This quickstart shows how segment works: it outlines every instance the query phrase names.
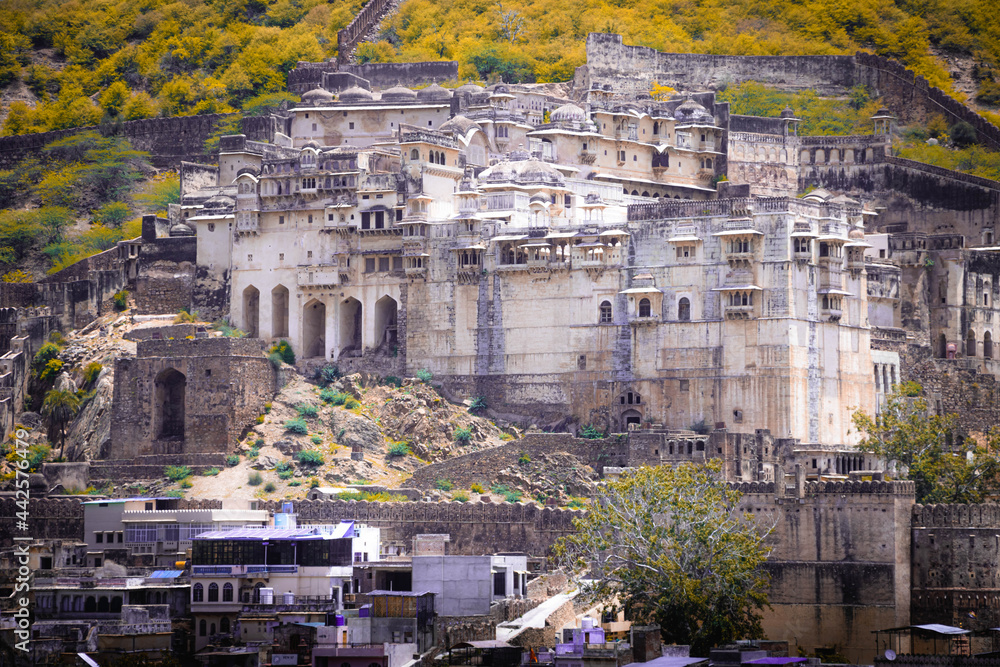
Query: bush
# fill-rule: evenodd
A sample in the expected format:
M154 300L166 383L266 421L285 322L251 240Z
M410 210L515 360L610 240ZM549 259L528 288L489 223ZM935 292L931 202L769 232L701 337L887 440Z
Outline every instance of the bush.
M310 489L311 488L315 488L319 487L320 483L318 479L316 478L312 478L309 482Z
M485 491L483 487L480 483L476 482L471 485L470 490L473 492L480 494L484 493Z
M579 432L578 437L586 439L601 439L604 437L604 433L592 425L589 424L582 427Z
M271 352L268 356L269 360L275 369L280 369L283 363L283 358L279 353L275 352Z
M976 130L970 123L964 121L960 121L951 126L949 131L951 138L955 145L962 147L966 147L974 144L978 141Z
M354 399L350 394L343 392L337 392L331 389L323 389L320 393L321 400L335 406L341 406L345 404L348 399Z
M295 453L295 459L302 465L311 466L315 467L323 465L325 461L324 457L321 452L314 450L305 450Z
M503 494L503 495L506 502L515 503L520 501L522 497L522 492L514 490L510 490Z
M47 342L41 346L35 355L32 362L32 370L37 377L44 371L50 361L57 359L61 349L53 343Z
M287 480L292 478L295 472L291 470L285 470L278 473L279 478L283 480Z
M435 488L442 491L450 491L454 488L454 484L452 481L445 479L438 479L435 483Z
M463 491L457 491L452 494L452 500L458 501L463 503L469 501L469 494Z
M463 444L468 444L472 438L472 432L471 427L456 427L453 436L456 442Z
M322 442L322 437L318 435L313 435L311 438L311 442L315 445L320 445Z
M311 418L315 418L318 414L318 409L315 405L303 403L296 406L296 409L300 417Z
M248 478L248 484L251 486L259 486L263 482L263 478L260 472L251 472Z
M288 483L289 488L290 487L296 487L301 486L302 482L297 480L295 480Z
M251 447L246 454L249 459L256 459L259 455L259 447Z
M531 458L527 453L522 451L517 461L519 465L526 465L531 462Z
M296 361L295 355L290 344L287 340L281 340L270 349L270 352L279 354L282 360L287 364L294 365Z
M174 324L191 323L198 321L198 312L189 312L182 308L177 314L174 320Z
M287 461L279 461L275 466L275 470L280 473L287 471L291 471L293 469L293 465Z
M357 400L352 397L348 397L345 401L343 407L346 409L351 410L359 408L361 404Z
M227 466L234 467L238 465L240 461L240 457L236 453L231 455L227 456L226 460Z
M213 329L221 332L224 337L241 338L246 336L247 333L233 327L225 320L220 319L214 322L212 326Z
M269 414L272 409L273 405L271 402L268 402L264 404L264 410L265 414Z
M324 387L336 381L340 376L339 368L335 365L326 365L320 370L319 379Z
M217 476L221 472L219 468L213 467L209 469L202 472L203 476ZM238 462L238 456L237 459Z
M430 383L433 377L432 373L429 370L423 369L417 371L416 376L420 381L426 384Z
M48 362L39 374L39 380L45 383L54 382L56 378L60 373L64 364L61 360L53 359Z
M264 487L263 489L265 493L273 493L276 489L276 485L272 482L268 482Z
M908 397L919 397L922 393L922 387L918 382L908 381L898 385L897 392L903 396Z
M406 442L398 442L391 445L388 450L388 455L391 457L403 457L409 455L411 452L410 448Z
M256 423L259 424L263 424L265 421L265 417L263 414L258 416L256 419Z
M180 490L171 490L164 493L164 497L171 498L184 498L184 492Z
M467 412L474 413L487 409L487 403L485 397L481 396L475 396L472 400Z
M389 386L392 386L399 389L402 385L402 381L399 377L390 375L384 378L384 383Z
M129 293L127 290L121 290L113 295L113 303L116 311L121 312L127 310Z
M85 368L83 372L83 378L85 386L92 386L96 381L103 369L102 363L94 362L90 362Z
M300 417L297 417L285 422L284 425L285 430L292 433L304 435L308 433L308 426L304 419Z
M515 436L512 435L506 432L502 432L500 435L500 440L503 441L511 441L515 439Z
M259 448L265 445L265 440L262 438L257 438L255 441L253 446L256 448Z
M119 228L129 219L130 213L128 205L122 202L111 202L104 205L94 212L94 220L105 227L114 228Z
M191 475L192 471L190 467L186 466L176 466L173 465L164 467L164 475L169 479L173 481L179 481Z
M189 479L185 479L180 482L180 487L183 489L187 489L192 488L193 484Z

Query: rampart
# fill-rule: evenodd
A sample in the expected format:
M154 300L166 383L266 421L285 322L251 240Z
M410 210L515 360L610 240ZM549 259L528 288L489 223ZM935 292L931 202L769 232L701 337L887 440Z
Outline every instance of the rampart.
M346 27L338 31L338 63L344 64L349 62L353 56L355 48L360 41L381 19L385 13L393 4L393 0L370 0Z

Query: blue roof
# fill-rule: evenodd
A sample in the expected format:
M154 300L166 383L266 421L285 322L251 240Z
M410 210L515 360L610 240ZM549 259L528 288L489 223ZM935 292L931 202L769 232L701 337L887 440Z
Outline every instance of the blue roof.
M631 663L628 667L637 667L640 665L643 667L686 667L698 663L707 662L708 658L673 656L663 656L652 659L645 663Z
M151 574L150 578L165 579L175 578L181 576L184 572L181 570L157 570Z
M242 528L204 532L194 537L195 540L283 540L336 539L346 537L345 530L339 530L334 533L323 533L312 527L303 527L301 528L266 528L250 529Z
M316 628L321 627L326 627L325 623L321 622L299 622L292 624L299 626Z

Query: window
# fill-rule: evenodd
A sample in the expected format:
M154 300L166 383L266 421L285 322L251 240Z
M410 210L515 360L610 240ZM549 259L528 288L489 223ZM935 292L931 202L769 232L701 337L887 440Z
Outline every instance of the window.
M253 256L252 254L248 254L247 256L247 260L248 262L252 262L253 260Z
M103 533L101 532L97 532L96 534L95 532L96 539L96 543L103 543Z
M970 330L967 335L966 356L971 357L976 357L976 349L977 345L976 338L974 331Z
M361 215L361 227L363 230L367 230L371 228L371 214L368 212L363 212Z
M208 594L208 602L218 602L219 596L219 589L218 584L213 582L209 585Z
M117 542L119 543L123 543L123 536L124 538L123 532L118 532L116 533L117 537Z
M685 379L679 381L679 391L684 392L689 392L690 388L690 381Z
M279 253L279 261L283 261L284 259L284 253Z
M418 149L415 148L411 150L410 155L410 159L414 161L418 161L420 159L420 155Z
M192 602L203 602L204 589L202 583L198 583L193 586L192 593ZM201 622L204 623L204 621Z
M311 259L313 256L313 252L314 251L310 250L308 251L307 252L307 258Z
M734 410L733 413L734 422L737 423L742 423L743 421L743 415L741 410Z
M388 272L390 265L390 257L378 257L379 269L380 272Z
M678 320L683 321L690 321L691 317L690 310L690 302L688 298L682 297L678 303Z
M308 224L312 224L313 222L313 216L314 215L310 214L308 216Z
M283 225L285 224L285 220L283 215L282 215L280 216L279 217L279 225Z
M202 619L199 624L199 635L203 637L207 636L207 624L206 620Z
M208 223L207 227L209 232L214 232L215 230L215 224L213 223Z
M610 324L613 320L613 312L611 303L608 301L603 301L600 305L599 309L600 321L601 324Z
M811 253L811 243L809 239L803 238L794 238L793 241L794 253Z
M402 256L393 256L392 259L392 270L394 271L403 270L402 260Z
M233 586L230 582L223 585L223 598L222 598L224 602L233 602Z
M365 258L365 273L373 273L375 270L375 258Z
M639 317L651 317L651 304L649 298L642 298L639 302L638 309L638 313Z
M355 129L354 124L355 126L354 122L349 122L349 129L351 130Z
M219 628L221 633L226 634L230 634L230 622L228 617L223 617L220 622Z

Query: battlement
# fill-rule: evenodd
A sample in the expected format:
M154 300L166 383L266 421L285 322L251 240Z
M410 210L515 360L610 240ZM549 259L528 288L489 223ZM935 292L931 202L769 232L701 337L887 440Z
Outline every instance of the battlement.
M914 505L912 509L912 527L917 528L1000 528L1000 505L989 503L972 505L960 504L948 504Z

